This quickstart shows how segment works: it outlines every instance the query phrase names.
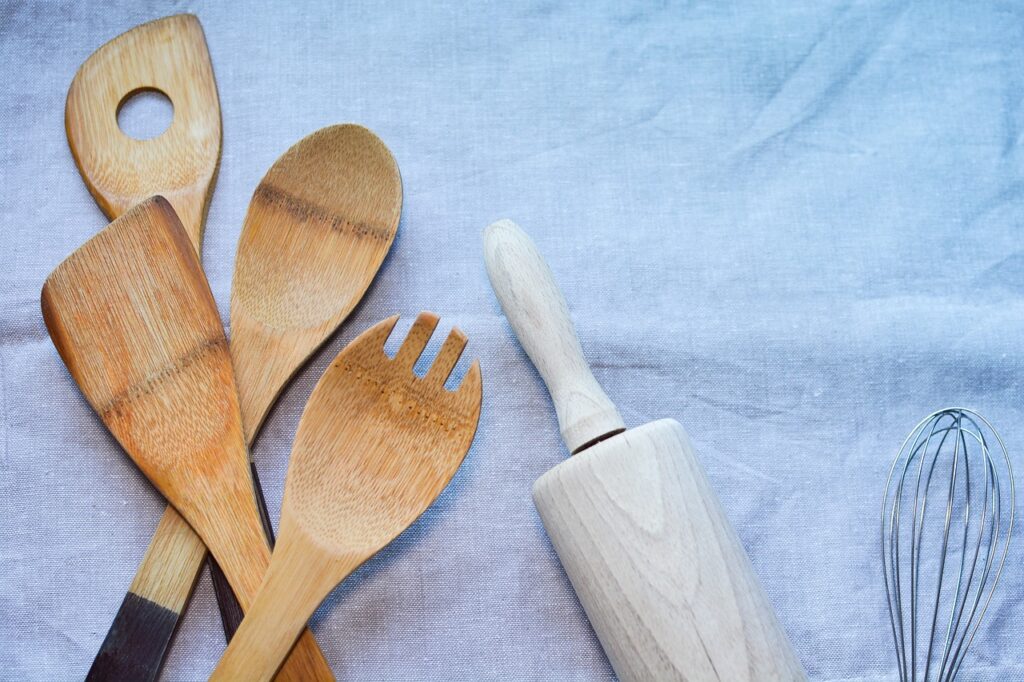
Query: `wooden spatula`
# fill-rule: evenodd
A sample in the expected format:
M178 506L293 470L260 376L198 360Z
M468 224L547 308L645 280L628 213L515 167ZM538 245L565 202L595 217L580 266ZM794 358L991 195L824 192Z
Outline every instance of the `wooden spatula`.
M213 298L189 239L169 203L158 196L128 211L65 260L47 279L42 292L42 314L55 346L91 405L138 466L196 530L225 571L244 608L250 604L269 563L270 553L256 505L227 344ZM305 632L282 670L283 678L301 680L320 676L326 664L311 635Z
M80 67L70 87L66 101L65 124L70 148L85 182L107 216L113 219L150 196L161 194L171 202L197 250L202 241L203 224L221 153L221 117L217 89L203 30L196 16L184 14L159 19L137 27L104 44ZM123 103L136 92L153 89L166 95L175 109L170 127L155 138L140 141L125 134L118 126L117 113Z
M209 53L201 25L196 16L184 14L163 18L138 26L103 45L82 64L69 88L65 116L68 142L82 178L104 213L113 220L135 205L157 193L170 198L198 254L201 250L204 223L218 168L222 140L220 106ZM205 545L170 505L161 519L153 539L86 677L89 682L131 679L140 681L155 680L206 553ZM175 115L167 132L155 138L141 141L125 135L117 124L117 111L135 92L148 89L160 91L171 100Z
M292 452L283 502L279 540L258 596L210 680L269 680L314 610L337 584L410 525L434 501L453 476L469 448L478 423L482 394L479 364L475 360L457 390L447 391L444 385L466 345L466 337L456 328L450 333L429 370L421 380L412 370L438 323L437 315L421 313L392 361L383 349L398 317L391 317L363 333L339 354L318 383L300 421Z

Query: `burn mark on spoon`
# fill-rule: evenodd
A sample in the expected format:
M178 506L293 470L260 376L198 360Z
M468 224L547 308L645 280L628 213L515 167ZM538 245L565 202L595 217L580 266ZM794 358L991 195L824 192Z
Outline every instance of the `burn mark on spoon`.
M256 189L255 198L269 205L285 211L296 220L304 223L317 222L329 224L331 230L377 240L386 243L390 242L394 235L394 229L374 225L364 222L353 222L323 207L267 182L263 182Z

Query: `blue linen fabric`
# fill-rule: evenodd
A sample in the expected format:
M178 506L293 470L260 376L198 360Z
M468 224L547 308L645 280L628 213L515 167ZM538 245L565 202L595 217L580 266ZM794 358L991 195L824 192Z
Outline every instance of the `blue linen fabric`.
M594 371L631 426L670 416L684 424L811 679L852 682L896 679L878 550L878 512L885 476L901 440L919 418L950 403L975 407L995 423L1023 472L1022 398L1024 311L1024 6L1016 2L869 1L391 3L43 2L0 0L0 433L0 680L81 680L142 557L164 503L91 413L48 339L39 312L39 290L47 272L106 223L78 176L63 133L64 98L75 69L103 42L140 23L175 12L195 12L206 32L222 103L224 138L220 176L209 213L203 261L226 323L235 247L251 194L266 168L295 141L323 125L352 121L371 127L392 149L402 170L406 203L395 247L361 306L284 393L253 450L276 519L291 440L305 400L329 360L363 328L397 311L406 326L421 308L466 331L485 375L485 406L476 442L453 483L422 519L330 595L311 625L339 678L351 680L606 680L613 676L536 516L529 494L532 480L567 457L545 389L502 316L483 269L480 235L489 222L509 216L531 233L563 288ZM1024 542L1018 537L986 623L959 677L964 681L1023 680ZM205 680L224 646L208 579L201 579L162 676L168 680Z

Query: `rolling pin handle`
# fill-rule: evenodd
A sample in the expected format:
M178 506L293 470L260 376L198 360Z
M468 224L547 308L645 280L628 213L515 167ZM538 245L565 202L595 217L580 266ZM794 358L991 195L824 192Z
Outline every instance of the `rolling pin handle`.
M529 236L512 221L502 220L489 226L484 233L485 262L490 281L505 314L523 347L543 378L554 403L563 439L573 454L626 429L621 415L597 382L585 360L563 296L555 283L553 275Z

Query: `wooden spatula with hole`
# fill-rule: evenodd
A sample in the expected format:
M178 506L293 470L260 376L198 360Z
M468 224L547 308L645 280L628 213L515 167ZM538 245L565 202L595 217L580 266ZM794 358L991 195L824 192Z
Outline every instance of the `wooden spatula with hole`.
M482 392L479 363L474 361L457 390L447 391L444 385L468 341L458 329L452 330L424 378L417 377L412 370L438 323L437 315L421 312L393 360L387 357L383 347L398 318L393 316L363 333L339 354L318 383L304 411L293 447L282 507L280 535L269 568L256 599L210 680L269 680L318 605L337 584L410 525L434 501L453 476L469 448L478 424Z
M68 92L65 115L66 132L71 152L87 187L107 217L114 220L125 211L157 193L167 197L176 210L197 253L201 253L203 227L218 168L222 138L219 99L203 30L196 16L184 14L151 21L122 34L97 49L78 70ZM90 682L131 679L141 681L155 680L206 553L205 546L172 507L168 507L131 585L85 678ZM157 90L171 99L175 111L169 128L159 136L146 140L133 139L120 130L116 116L122 104L141 90Z
M51 337L69 371L94 409L138 466L191 525L222 566L244 609L251 603L271 558L257 509L228 348L216 307L193 247L169 203L158 196L131 209L72 254L45 281L41 299L43 316ZM283 679L306 680L321 676L326 664L308 630L302 635L281 671Z
M159 19L139 26L109 41L90 56L77 71L67 95L65 118L67 138L76 163L89 190L106 215L112 219L151 196L161 194L173 205L197 250L202 241L203 225L221 154L221 114L214 75L202 27L194 15L182 14ZM174 107L173 120L166 131L150 140L137 140L120 130L116 116L120 108L133 94L150 89L166 95Z

